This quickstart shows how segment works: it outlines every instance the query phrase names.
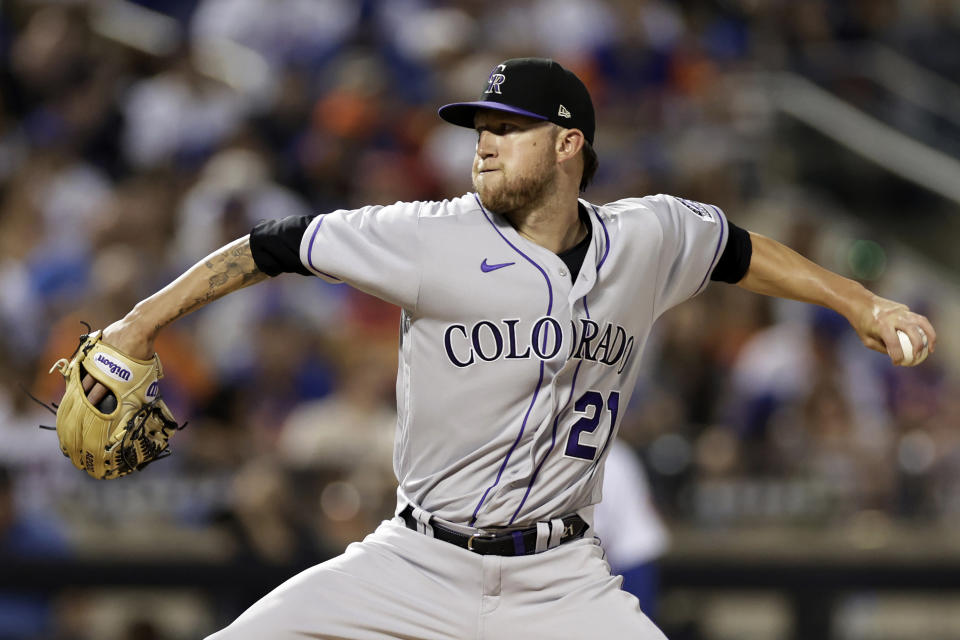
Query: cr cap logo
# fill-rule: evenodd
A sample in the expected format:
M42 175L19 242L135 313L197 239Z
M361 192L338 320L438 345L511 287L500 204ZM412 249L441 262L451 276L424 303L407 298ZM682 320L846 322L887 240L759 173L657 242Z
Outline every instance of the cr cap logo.
M484 93L489 94L495 93L501 95L502 95L501 86L506 80L506 76L500 72L505 71L505 65L499 64L491 74L488 80L488 86Z
M132 376L132 372L124 366L113 361L103 353L98 353L94 361L98 368L113 379L123 382L129 382Z

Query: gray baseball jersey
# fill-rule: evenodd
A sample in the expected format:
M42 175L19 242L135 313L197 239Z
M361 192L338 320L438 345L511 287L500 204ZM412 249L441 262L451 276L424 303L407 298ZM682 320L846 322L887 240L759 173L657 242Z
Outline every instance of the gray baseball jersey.
M726 243L728 227L723 213L716 207L665 195L625 199L600 206L581 201L592 226L592 239L576 282L559 256L519 235L505 218L487 211L473 193L452 200L404 203L335 212L314 218L301 239L300 259L311 272L332 282L345 282L403 308L397 387L398 419L394 456L399 502L409 502L446 521L481 528L525 525L579 511L600 500L603 460L634 387L643 346L658 315L702 290Z

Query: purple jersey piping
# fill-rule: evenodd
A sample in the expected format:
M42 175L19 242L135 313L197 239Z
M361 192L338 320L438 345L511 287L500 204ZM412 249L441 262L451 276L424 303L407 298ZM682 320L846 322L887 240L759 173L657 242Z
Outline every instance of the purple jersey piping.
M594 463L594 468L598 467L602 459L603 461L604 454L609 443L616 425L614 418L618 418L621 416L617 415L618 416L611 416L611 426L603 446L600 450ZM604 409L609 410L609 405L605 405ZM610 394L608 397L608 404L609 400Z
M329 278L342 282L341 279L333 275L320 270L313 264L312 257L312 251L317 234L325 218L325 215L321 215L317 224L311 237L308 247L308 266L315 272L323 275Z
M715 266L724 235L725 231L724 217L714 205L710 205L717 213L721 228L715 251L708 270L700 284L696 290L695 294L700 292L706 282L707 279L711 274Z
M589 310L587 301L587 297L585 294L582 299L584 307L585 312L588 319L592 319ZM599 268L598 266L598 270L599 272Z
M540 473L540 469L547 460L557 443L557 424L560 420L560 416L570 403L571 398L573 398L573 391L577 384L577 374L580 373L580 367L583 363L583 360L577 363L577 367L573 372L573 380L570 385L570 393L561 410L557 412L557 417L553 419L553 435L550 444L550 448L537 465L533 472L530 482L517 510L513 512L513 516L508 524L513 524L520 512L529 495L534 483ZM603 229L604 240L605 238L603 256L597 266L597 273L600 274L600 269L610 253L610 235L607 231L607 225L603 224L603 219L595 206L591 204L590 206L600 225ZM587 304L587 296L583 296L583 310L587 315L587 319L590 319L590 308Z
M541 359L539 378L529 405L524 417L520 430L513 444L503 460L494 483L487 488L477 505L473 513L469 525L473 526L476 522L479 511L490 491L497 486L513 452L514 452L522 437L529 417L543 382L544 374L544 363ZM546 315L550 315L552 311L553 296L551 283L547 274L543 268L513 244L501 233L480 201L478 195L474 194L475 199L486 219L504 242L541 272L547 284L549 297Z
M552 451L555 445L558 422L560 415L569 404L574 392L577 376L583 361L582 359L578 363L573 376L570 393L564 406L557 415L554 422L551 446L547 453L536 467L524 496L518 508L512 517L509 524L513 523L523 506L529 494L543 464ZM583 299L584 308L588 319L591 319L587 303L586 294Z
M552 285L546 271L537 263L507 239L492 220L480 201L478 195L474 193L474 197L484 216L504 242L541 272L546 282L549 296L547 314L548 316L552 311L552 304L553 300Z
M564 406L554 419L551 446L548 451L537 465L521 502L508 524L512 524L519 514L543 465L555 446L558 423L560 415L569 404L574 392L577 376L583 359L577 365L573 376L570 393ZM605 224L595 206L591 204L594 213L604 232L605 240L604 254L597 266L597 274L609 255L610 245L610 236ZM591 319L586 294L582 299L587 318ZM602 453L607 446L612 429L611 430L598 459L602 459Z
M597 273L600 269L609 255L610 245L610 237L606 226L598 212L595 205L591 204L591 208L593 209L594 213L604 232L605 244L604 254L597 266ZM585 298L584 301L586 303Z
M523 498L508 524L512 525L522 509L526 501L543 465L555 447L559 418L562 413L568 407L574 392L577 376L584 360L580 360L575 369L568 398L563 407L557 414L553 424L551 446L537 465L535 469Z

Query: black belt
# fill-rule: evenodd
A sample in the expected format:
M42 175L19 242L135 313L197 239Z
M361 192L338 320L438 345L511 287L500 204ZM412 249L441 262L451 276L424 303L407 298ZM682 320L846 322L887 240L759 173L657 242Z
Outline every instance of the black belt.
M442 526L436 523L432 516L429 522L433 530L433 537L481 555L497 555L508 556L529 555L535 553L538 534L537 527L509 531L498 534L465 534ZM574 514L562 518L563 530L558 544L562 544L582 537L589 526L579 515ZM399 514L408 529L418 531L418 522L413 515L413 507L408 504Z

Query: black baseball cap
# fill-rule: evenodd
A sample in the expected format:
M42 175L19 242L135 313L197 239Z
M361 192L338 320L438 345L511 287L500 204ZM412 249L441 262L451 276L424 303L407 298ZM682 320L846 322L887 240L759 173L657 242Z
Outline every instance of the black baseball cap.
M478 101L447 104L439 109L439 117L455 125L474 128L474 116L478 109L489 109L519 114L551 122L565 128L576 128L582 131L586 140L593 144L595 129L595 115L589 92L581 80L574 74L553 60L542 58L517 58L504 61L492 70Z

